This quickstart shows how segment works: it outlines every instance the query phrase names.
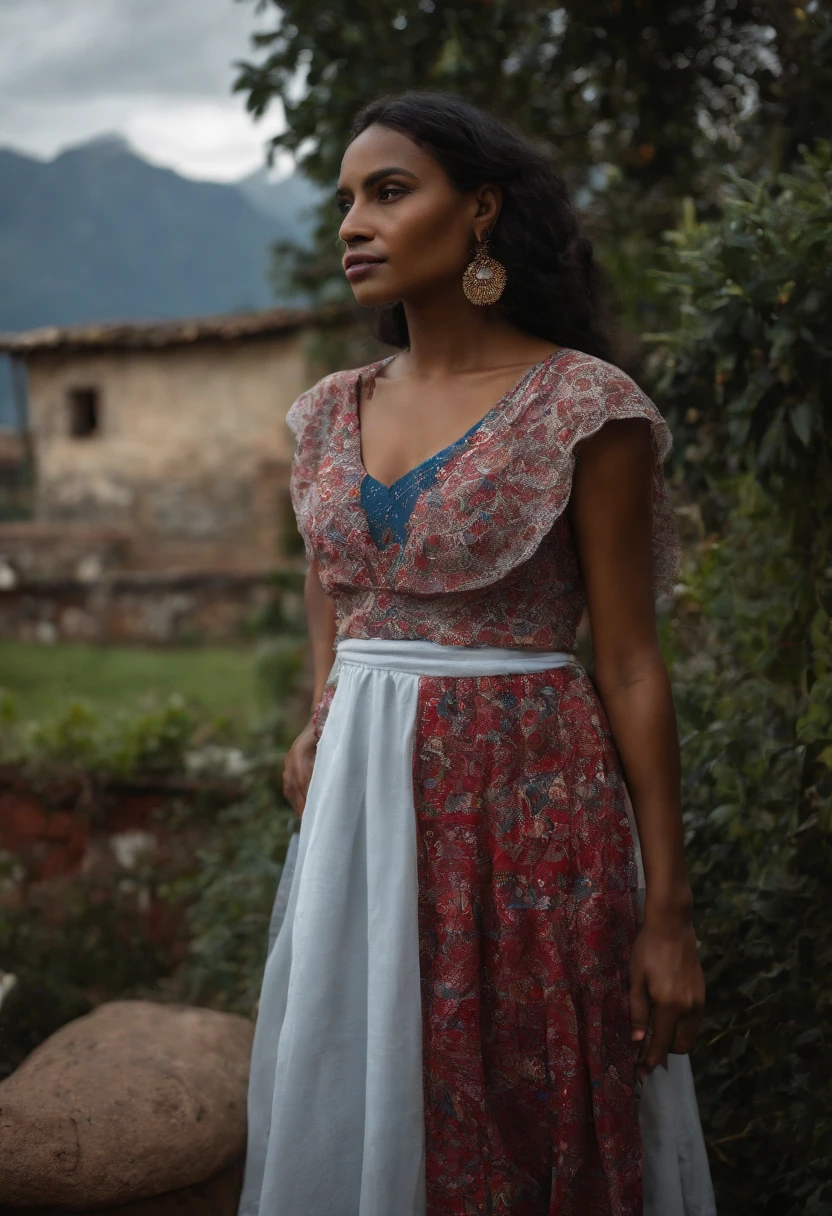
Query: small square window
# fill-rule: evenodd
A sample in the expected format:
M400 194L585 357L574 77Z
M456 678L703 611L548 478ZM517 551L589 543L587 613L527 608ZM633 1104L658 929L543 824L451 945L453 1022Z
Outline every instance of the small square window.
M97 388L76 388L69 390L67 396L69 408L69 431L71 436L75 438L84 438L91 437L99 433L100 427L100 395Z

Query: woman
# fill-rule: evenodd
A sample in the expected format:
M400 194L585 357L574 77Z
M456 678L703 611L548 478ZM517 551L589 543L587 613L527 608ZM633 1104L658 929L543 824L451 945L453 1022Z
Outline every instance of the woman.
M599 273L551 161L517 132L451 95L411 93L373 103L357 117L337 185L345 268L358 304L381 309L381 336L401 351L364 368L328 376L294 402L287 419L298 440L292 475L293 500L310 567L305 591L315 674L313 717L286 757L284 790L302 819L297 863L282 927L266 966L253 1054L243 1216L456 1216L478 1212L522 1216L705 1214L714 1209L686 1056L698 1031L704 995L683 848L677 735L668 677L656 637L652 587L672 588L679 546L661 471L671 438L653 403L614 365L601 314ZM595 647L593 681L570 653L586 606ZM642 860L647 892L640 924L639 869Z

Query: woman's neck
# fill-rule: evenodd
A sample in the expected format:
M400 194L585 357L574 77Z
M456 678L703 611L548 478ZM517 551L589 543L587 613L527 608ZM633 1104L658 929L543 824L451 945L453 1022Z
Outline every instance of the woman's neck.
M409 375L426 380L481 369L511 361L512 352L527 336L523 335L493 308L480 308L467 302L461 289L440 297L433 295L430 300L410 301L404 303L409 336L409 349L401 359Z

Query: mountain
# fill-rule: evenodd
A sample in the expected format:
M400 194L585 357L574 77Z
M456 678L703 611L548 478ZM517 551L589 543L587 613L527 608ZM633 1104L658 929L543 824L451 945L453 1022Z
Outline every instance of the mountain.
M145 161L120 136L105 136L65 151L46 162L0 147L0 331L118 319L162 319L265 307L276 303L266 279L271 242L284 239L306 241L312 226L308 211L318 196L317 189L298 177L272 183L263 171L235 183L196 181ZM7 369L0 367L0 425L11 424Z
M280 206L281 184L257 183L263 202L256 205L249 196L252 187L191 180L142 160L119 137L108 137L66 151L47 163L7 150L0 150L0 330L120 318L164 318L267 306L274 303L265 276L270 242L303 234L294 200L284 217Z
M267 169L260 169L238 181L236 185L253 205L272 218L289 224L303 240L309 232L314 222L313 208L324 199L327 192L298 173L277 181L271 180Z

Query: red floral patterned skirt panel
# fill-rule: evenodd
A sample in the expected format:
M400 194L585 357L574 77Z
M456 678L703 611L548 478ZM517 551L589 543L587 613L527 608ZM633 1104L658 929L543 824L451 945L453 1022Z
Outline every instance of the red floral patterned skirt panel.
M641 1147L633 1050L629 1036L628 969L638 925L635 860L621 771L606 716L587 675L569 667L535 674L421 679L413 762L418 845L420 965L422 986L428 1216L503 1216L642 1216Z

